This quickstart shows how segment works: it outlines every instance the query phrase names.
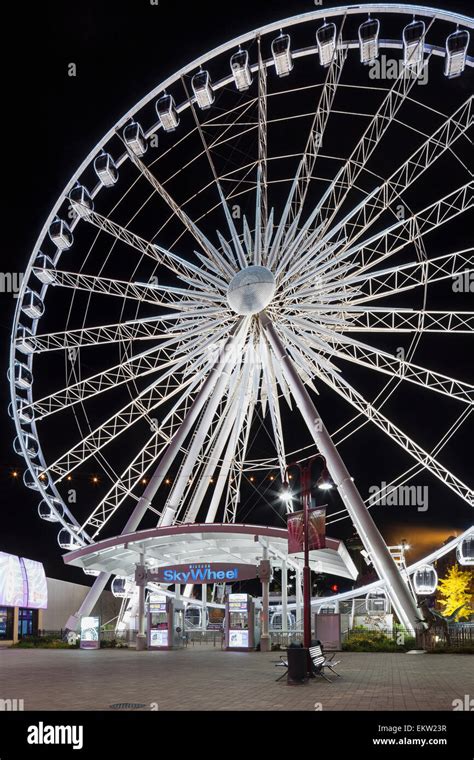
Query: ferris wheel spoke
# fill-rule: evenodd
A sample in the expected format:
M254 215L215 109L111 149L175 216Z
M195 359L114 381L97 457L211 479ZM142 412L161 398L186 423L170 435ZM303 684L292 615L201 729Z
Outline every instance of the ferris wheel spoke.
M232 523L236 521L237 510L240 500L241 483L244 463L246 458L256 403L256 395L253 389L254 385L254 378L257 374L255 364L252 364L253 370L249 377L249 383L246 389L245 399L240 405L241 414L235 422L231 440L229 441L220 475L220 488L214 493L205 522L214 522L222 493L227 482L226 494L224 504L223 523ZM254 351L252 346L249 350Z
M381 307L350 307L343 306L340 313L347 319L343 332L390 332L394 333L405 332L409 333L414 332L432 332L444 334L459 333L471 334L474 330L474 312L460 311L433 311L398 308L389 309Z
M201 230L190 218L179 204L175 201L164 187L140 159L129 150L129 156L141 173L143 175L182 223L187 231L193 236L209 259L216 262L219 262L219 256L214 245L210 241ZM226 217L231 219L222 191L221 192L221 201L225 206L227 212ZM217 188L220 189L219 183Z
M319 375L324 382L364 415L378 427L411 456L458 495L462 499L472 506L474 505L474 491L448 470L431 455L424 450L369 402L350 384L341 377L332 372L320 371Z
M126 499L130 497L150 468L165 452L181 426L191 403L190 394L186 391L161 422L159 427L148 439L145 444L111 487L107 493L83 523L84 527L95 528L92 538L96 539L101 531ZM147 508L151 508L151 502L147 502Z
M278 459L281 476L283 480L286 468L286 458L283 431L277 390L273 363L268 345L262 334L260 337L260 353L262 362L263 374L266 383L268 403L273 433L273 437Z
M400 72L392 87L386 95L380 107L371 120L362 137L348 159L338 172L319 202L310 214L297 238L298 242L303 242L309 230L315 227L321 227L321 236L327 230L340 208L359 175L365 168L370 158L377 147L405 101L414 85L418 80L403 67ZM281 264L277 269L278 275L281 270ZM428 65L429 54L424 65Z
M131 282L118 280L95 275L89 275L61 270L48 270L51 285L81 290L102 295L114 296L170 308L184 310L188 305L195 306L201 305L201 300L208 301L212 303L224 302L224 296L202 291L194 291L156 285L149 283ZM187 300L172 300L172 295L186 296ZM171 298L166 298L167 293Z
M332 107L348 52L348 47L338 44L329 67L310 129L304 152L301 158L291 187L270 254L267 265L272 269L279 252L279 247L286 227L293 224L296 218L300 218L313 172L325 134ZM339 42L342 38L343 21L339 34Z
M313 328L318 334L322 333L325 337L328 355L344 359L369 368L412 383L468 404L474 404L474 386L470 384L433 371L397 357L387 352L348 337L339 335L318 326ZM321 347L322 340L318 337L317 347ZM297 318L291 322L298 325ZM316 336L308 336L314 341Z
M474 181L470 181L419 212L391 226L384 231L373 236L347 249L343 255L343 259L356 256L360 262L356 275L377 264L401 250L407 245L431 231L452 220L474 205Z
M117 240L144 254L158 263L166 266L177 275L189 273L196 270L191 263L157 244L148 241L134 233L130 230L97 212L81 206L81 218L101 230L107 233Z
M377 299L402 293L414 288L446 279L450 279L454 282L455 278L467 276L473 271L474 266L472 256L465 255L473 251L473 247L430 259L414 262L383 270L379 270L346 280L346 285L355 285L361 290L365 291L363 296L352 299L348 305L354 307L362 304L369 303Z
M185 393L190 394L206 372L207 367L202 368L203 360L201 359L177 369L175 381L170 378L171 373L167 373L158 380L153 382L132 401L98 427L93 430L45 469L45 473L52 473L57 476L56 483L61 481L78 467L84 464L90 457L95 456L124 432L128 432L135 423L147 417L173 398L184 389ZM154 420L151 424L155 426L158 422ZM195 373L189 376L188 371ZM165 387L160 389L160 383Z
M262 59L261 48L261 39L259 35L257 39L258 55L258 97L257 101L258 111L258 133L257 140L258 148L257 181L256 219L255 230L255 241L254 264L258 265L262 264L262 254L264 246L264 232L267 228L268 220L267 156L268 148L268 135L267 112L268 108L267 95L267 71Z
M322 244L332 240L337 233L337 241L343 241L343 249L354 243L381 215L388 208L430 167L453 146L460 137L464 136L473 123L473 105L474 97L470 96L465 103L461 106L434 131L412 155L384 181L382 185L371 192L341 221L330 229L321 242Z
M418 241L431 231L450 221L474 205L473 191L474 187L474 182L469 182L417 213L392 225L385 230L360 243L347 249L345 245L341 250L331 254L331 260L327 262L327 252L325 247L322 253L316 254L307 273L317 276L327 271L331 277L331 267L338 266L343 262L348 260L354 264L354 271L345 277L341 277L338 282L347 284L362 281L357 277L367 270L398 252L411 243ZM323 283L321 289L325 288Z
M190 343L186 342L179 348L174 348L173 352L165 356L166 361L162 361L161 353L166 346L153 347L122 362L109 369L61 389L30 404L25 407L32 413L37 421L55 413L135 379L175 365L177 358L181 352L186 355L195 347L200 346L205 350L210 343L214 344L218 337L213 332L210 339L204 339L200 336ZM217 334L221 336L229 330L226 328Z
M203 468L203 472L195 488L192 500L183 517L183 522L187 523L195 521L210 479L215 476L216 483L208 510L206 515L205 522L212 522L215 517L228 476L232 458L235 454L235 430L240 428L249 399L251 364L249 360L250 344L247 344L241 377L240 387L234 382L232 394L227 400L228 413L223 415L218 437L211 450L211 442L203 458L206 463Z
M121 433L129 430L133 424L148 415L188 386L189 388L181 398L185 400L188 394L192 392L196 384L208 370L211 357L200 347L188 353L183 359L175 361L173 366L153 381L148 387L143 390L130 402L83 438L67 452L63 454L45 470L53 472L58 475L60 481L90 457L94 455L114 440ZM211 348L213 344L210 340L207 345Z
M176 514L176 520L186 524L195 522L209 486L210 482L219 466L220 461L238 412L239 392L239 383L242 379L243 373L239 365L234 371L230 380L227 395L221 399L213 422L207 433L202 449L192 475L187 481ZM182 467L186 467L186 460L183 460Z
M179 340L194 334L194 328L198 327L203 330L211 329L213 322L206 321L206 317L220 312L219 308L199 311L199 316L192 319L186 319L187 315L176 313L170 315L132 320L94 327L50 333L46 333L29 336L26 342L17 338L17 345L19 350L25 353L41 353L58 350L79 349L91 346L96 346L139 340L165 340L174 339ZM180 320L179 324L163 333L164 328L169 320L173 321Z

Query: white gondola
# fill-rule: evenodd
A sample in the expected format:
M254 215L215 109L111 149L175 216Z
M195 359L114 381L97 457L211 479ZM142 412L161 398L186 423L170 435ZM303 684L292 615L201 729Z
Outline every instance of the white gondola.
M474 565L474 531L472 531L458 544L456 552L457 560L461 565L466 566L470 566Z
M413 576L413 583L416 595L430 595L435 593L438 583L438 575L433 565L424 565L415 572Z
M252 75L249 63L249 55L247 50L240 49L232 55L230 63L231 69L237 89L242 92L248 90L252 83Z
M27 402L23 399L17 398L17 412L19 421L23 424L30 424L32 420L32 415L31 411L27 407ZM11 402L8 407L8 415L14 420L14 408Z
M64 516L64 509L60 500L52 497L51 502L45 500L41 501L38 507L38 513L40 518L48 522L55 523L59 521L60 517Z
M146 153L148 146L144 132L140 124L132 120L130 123L126 125L123 131L123 140L132 153L136 156L140 158Z
M27 390L31 388L33 383L33 376L31 371L27 365L17 359L14 364L15 386L19 389Z
M133 584L127 577L116 576L112 581L111 586L111 590L114 596L118 598L126 598L130 596L132 592Z
M386 593L382 588L378 588L373 591L369 592L366 597L366 610L369 615L374 615L385 614L388 612L389 604Z
M58 536L58 543L61 548L67 551L71 551L75 549L80 547L80 543L75 535L67 529L64 528L59 531Z
M275 38L272 43L272 54L276 72L279 77L283 77L289 75L293 68L293 63L291 49L291 39L289 35L281 33L279 37Z
M34 345L32 341L32 332L30 328L26 326L19 324L17 329L15 346L17 350L26 355L31 355L34 351Z
M41 253L39 253L35 260L33 272L39 281L44 284L50 284L54 282L55 278L54 274L55 270L54 264L51 258Z
M156 102L156 109L162 128L167 132L171 132L175 130L179 124L180 119L176 109L174 98L170 95L165 94Z
M269 626L271 630L276 631L282 631L282 624L283 616L281 612L273 612L270 616ZM291 612L287 612L287 621L286 630L294 630L295 626L295 618Z
M68 197L71 204L71 208L81 217L87 217L89 212L93 210L94 206L93 200L88 190L83 186L78 183L70 192Z
M33 457L37 456L39 449L39 444L37 439L30 433L24 433L22 437L25 448L28 456ZM22 442L20 437L15 437L13 445L14 450L18 455L23 456Z
M49 478L48 474L43 472L42 468L33 466L32 468L26 470L23 476L23 481L25 486L33 490L41 490L41 486L46 488L49 484ZM40 481L41 485L38 484L38 480Z
M39 294L27 288L23 299L21 308L24 314L25 314L33 320L38 319L44 314L44 304Z
M206 110L214 103L215 97L210 79L209 71L201 70L194 75L191 83L195 98L197 103L202 110Z
M50 225L48 234L52 242L56 245L59 250L65 250L71 247L73 243L73 235L67 223L63 220L56 218Z
M111 187L118 181L118 171L115 163L112 157L107 153L103 152L97 156L94 162L94 168L98 178L104 187Z
M380 22L376 19L369 19L360 25L358 32L359 39L360 57L361 63L365 64L369 64L378 58L379 50L379 44Z
M446 41L446 52L444 72L445 76L449 78L454 78L461 75L465 69L468 47L470 39L470 33L466 30L457 30L449 35Z
M334 23L326 23L318 29L316 33L316 38L320 61L320 64L325 67L329 66L333 58L336 47L336 42L337 30Z
M419 67L423 61L424 57L425 22L421 21L414 20L404 28L403 33L404 59L404 65L408 67Z

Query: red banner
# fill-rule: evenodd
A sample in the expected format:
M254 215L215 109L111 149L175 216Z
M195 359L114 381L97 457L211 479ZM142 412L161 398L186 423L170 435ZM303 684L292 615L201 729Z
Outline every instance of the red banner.
M308 536L309 550L323 549L326 545L325 538L325 523L326 511L324 507L316 507L308 510ZM292 554L299 553L304 551L304 512L301 511L292 513L287 516L288 540L288 554Z

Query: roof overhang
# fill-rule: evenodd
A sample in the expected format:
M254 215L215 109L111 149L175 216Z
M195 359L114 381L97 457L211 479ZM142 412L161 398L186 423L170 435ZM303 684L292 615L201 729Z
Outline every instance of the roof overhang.
M288 534L286 528L236 524L193 524L159 527L113 537L66 553L63 558L66 564L89 570L103 571L120 576L129 576L133 574L142 554L145 555L147 565L152 568L168 565L202 562L237 562L247 564L256 564L262 559L265 546L274 567L279 567L285 560L290 568L303 568L303 555L288 555ZM348 578L354 580L358 573L343 542L326 536L326 548L310 551L310 564L313 571Z

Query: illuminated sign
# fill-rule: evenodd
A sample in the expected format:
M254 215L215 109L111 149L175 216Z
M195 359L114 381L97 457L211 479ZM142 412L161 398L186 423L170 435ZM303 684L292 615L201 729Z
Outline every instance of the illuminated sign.
M168 646L168 629L150 629L150 635L149 646L154 647L163 647Z
M247 612L248 600L247 594L230 594L228 599L229 611L232 612Z
M248 630L229 630L229 647L242 648L249 648L249 634Z
M35 609L47 607L47 585L43 565L38 562L6 553L0 552L0 605Z
M159 613L167 611L167 599L166 595L162 594L153 593L148 596L148 608L150 613Z
M80 649L100 649L100 618L89 616L87 617L81 617Z
M19 562L23 562L26 572L28 588L28 601L26 607L36 609L46 609L48 600L47 581L42 563L29 559L21 558Z
M229 563L196 563L160 567L154 571L148 571L147 576L148 581L152 582L172 584L185 584L189 583L198 584L215 583L213 582L230 583L255 578L257 577L257 567L253 565Z

